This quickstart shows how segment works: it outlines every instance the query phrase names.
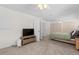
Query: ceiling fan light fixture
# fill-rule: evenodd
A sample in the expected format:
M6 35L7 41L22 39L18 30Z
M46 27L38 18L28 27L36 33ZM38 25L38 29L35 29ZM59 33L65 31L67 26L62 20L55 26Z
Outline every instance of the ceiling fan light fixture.
M45 9L49 6L46 4L38 4L38 7L41 9Z
M43 5L45 9L46 8L49 6L46 4Z
M44 9L43 8L42 4L38 4L38 6L40 9Z

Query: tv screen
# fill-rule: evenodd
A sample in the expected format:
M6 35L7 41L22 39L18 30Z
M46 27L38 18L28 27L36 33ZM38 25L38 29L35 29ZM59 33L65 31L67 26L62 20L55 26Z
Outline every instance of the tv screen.
M35 35L34 34L34 29L23 29L23 36Z

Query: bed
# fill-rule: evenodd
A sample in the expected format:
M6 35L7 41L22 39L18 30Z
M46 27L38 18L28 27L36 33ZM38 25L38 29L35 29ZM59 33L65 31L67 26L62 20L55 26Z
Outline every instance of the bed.
M50 39L60 41L68 43L75 44L75 38L73 41L71 38L71 34L69 33L58 32L54 32L50 34Z

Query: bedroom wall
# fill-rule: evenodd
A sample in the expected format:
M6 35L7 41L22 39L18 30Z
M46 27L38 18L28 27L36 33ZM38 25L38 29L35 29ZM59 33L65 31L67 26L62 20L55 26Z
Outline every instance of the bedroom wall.
M50 31L53 32L61 32L62 31L61 24L62 23L54 22L56 23L51 23L50 26Z
M33 28L33 24L34 20L39 20L39 18L34 16L23 13L16 11L12 10L2 7L0 7L0 48L3 48L11 46L16 44L16 40L18 40L21 36L23 27L24 28Z
M53 22L50 24L50 31L53 32L65 32L69 33L73 30L77 28L79 26L79 22L78 24L79 20L77 19L73 19L75 20L66 20L65 22L65 20Z

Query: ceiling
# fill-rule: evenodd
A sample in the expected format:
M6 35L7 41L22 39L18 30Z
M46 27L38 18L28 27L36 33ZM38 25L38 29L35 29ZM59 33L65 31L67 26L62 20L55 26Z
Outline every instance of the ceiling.
M45 20L49 21L56 20L63 17L68 17L66 16L70 17L73 16L74 17L78 17L79 15L79 5L75 4L48 4L48 8L46 9L40 10L37 5L38 4L0 4L0 6L4 7L17 11L30 14L38 17L41 17Z

